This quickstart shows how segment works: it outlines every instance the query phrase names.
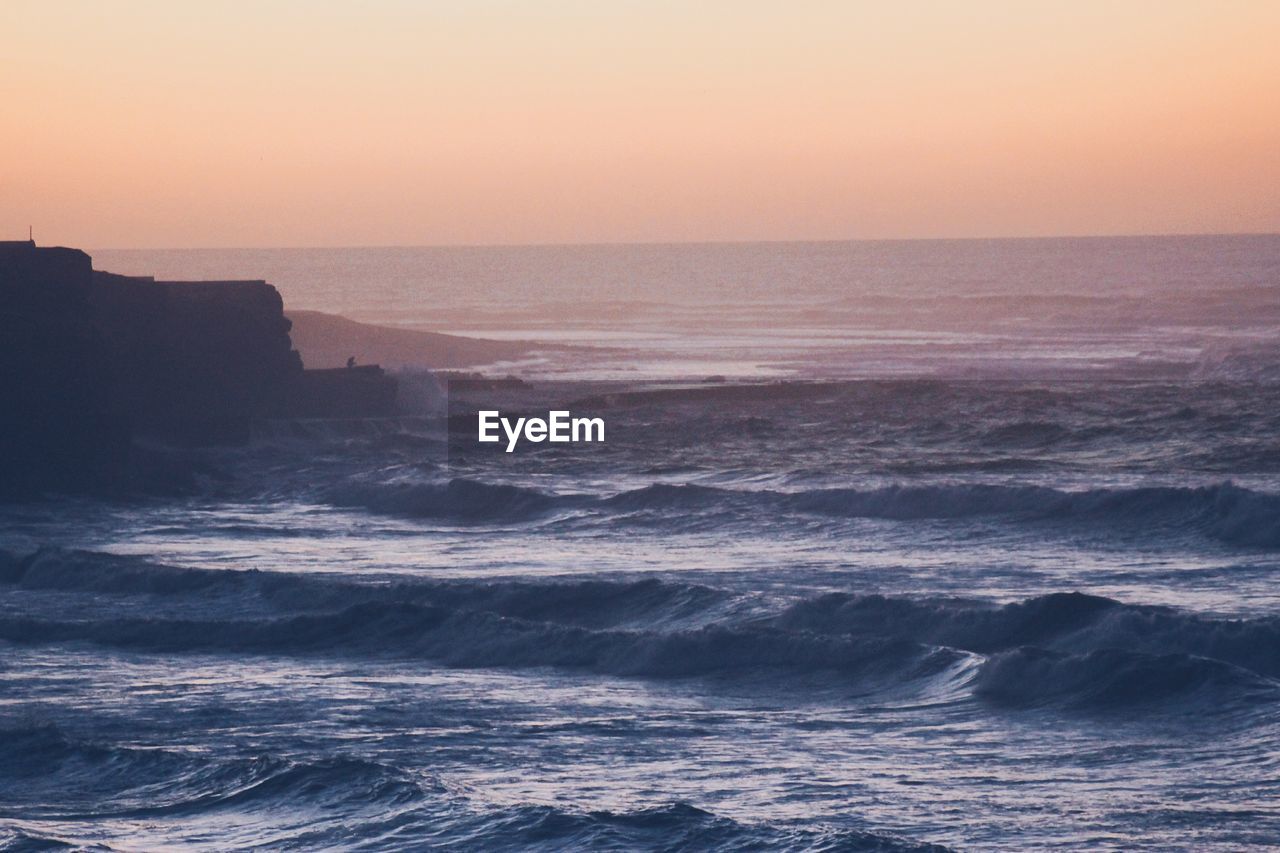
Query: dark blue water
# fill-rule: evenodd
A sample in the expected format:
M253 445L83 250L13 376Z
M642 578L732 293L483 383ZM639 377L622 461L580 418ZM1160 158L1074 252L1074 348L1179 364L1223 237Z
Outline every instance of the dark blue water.
M1280 389L1252 384L1040 384L899 381L643 389L583 398L611 426L608 444L446 457L443 422L431 418L265 427L252 448L194 452L157 448L128 492L105 499L67 498L5 509L0 567L1 819L13 847L36 838L125 848L270 846L393 848L430 845L896 849L929 842L962 848L1023 846L1231 848L1278 837L1280 625L1275 577L1280 549Z
M608 422L605 445L530 445L511 455L465 448L436 407L394 420L260 424L251 447L201 450L143 447L132 478L110 493L0 507L0 842L9 847L353 849L916 849L920 847L1231 850L1280 840L1280 386L1270 383L1269 254L1223 255L1230 294L1207 282L1198 314L1187 301L1214 265L1188 266L1167 306L1151 301L1161 277L1128 256L1131 298L1157 307L1086 336L1074 319L1023 325L1005 308L945 335L996 336L976 350L931 338L907 358L875 350L897 378L847 379L863 363L815 344L778 382L599 382L659 351L614 341L609 355L545 367L557 381L510 391L509 405L529 410L553 399ZM690 365L690 346L718 364L762 365L758 349L729 350L688 328L650 366ZM1024 353L1044 344L1046 323L1074 345L1036 362ZM976 379L958 374L956 358L982 366ZM1094 362L1122 336L1133 349ZM1002 350L993 323L1020 335Z

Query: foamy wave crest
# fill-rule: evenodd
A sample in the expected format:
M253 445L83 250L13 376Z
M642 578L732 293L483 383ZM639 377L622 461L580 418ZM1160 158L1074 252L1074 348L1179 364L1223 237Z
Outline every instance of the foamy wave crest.
M338 755L294 761L271 754L223 759L207 752L77 742L50 724L24 728L0 729L0 745L17 751L18 761L0 761L0 821L8 821L12 849L95 846L118 831L127 839L144 824L152 843L163 847L207 843L201 829L210 818L220 825L219 844L229 849L279 845L308 848L342 846L345 841L375 838L382 823L394 827L417 818L444 798L444 788L432 779L355 756ZM82 827L88 838L77 835Z
M1239 620L1204 617L1170 608L1126 604L1107 598L1076 593L1056 593L998 607L953 600L932 601L915 599L831 594L795 603L776 618L778 624L789 629L857 636L890 637L963 649L991 656L1027 646L1078 654L1117 649L1148 655L1179 654L1208 658L1247 669L1265 677L1280 678L1280 619L1273 617Z
M228 779L223 789L196 794L167 808L100 814L51 815L57 819L48 824L23 819L14 826L0 825L0 843L13 850L80 848L117 835L126 840L139 820L148 820L148 837L166 847L207 844L207 820L218 821L220 844L229 849L275 847L330 850L355 845L365 849L398 849L421 846L426 838L436 845L501 850L624 849L690 849L705 850L798 849L916 853L945 853L947 848L863 829L839 826L735 821L678 801L628 812L584 811L535 804L500 808L478 806L449 793L443 786L381 764L353 758L295 762L267 758L261 763L270 769L247 781ZM150 788L182 788L184 778L152 778ZM78 822L91 818L81 835ZM200 818L188 827L182 819Z
M556 667L614 675L658 678L836 672L852 677L926 677L954 664L962 655L905 641L835 637L718 625L679 631L603 630L503 616L494 613L412 603L366 602L335 612L274 619L209 621L205 620L136 618L83 621L0 618L0 638L15 643L84 642L161 653L216 651L265 654L326 654L429 659L448 666L482 668Z
M1036 486L954 485L895 487L864 491L845 489L818 490L788 495L783 502L794 510L842 516L896 519L939 519L989 515L1008 515L1030 520L1092 520L1195 525L1211 536L1236 544L1268 548L1280 546L1280 495L1256 492L1227 483L1208 487L1158 487L1123 489L1098 489L1074 492Z
M733 600L729 593L698 584L667 582L651 578L620 582L588 579L553 583L511 580L494 582L411 580L377 584L336 576L317 577L287 572L182 568L154 563L144 558L46 546L24 557L0 550L0 583L28 590L112 594L112 600L128 603L130 596L145 596L153 599L198 600L205 613L225 609L237 614L256 604L265 604L275 612L336 610L364 602L425 603L528 619L600 627L638 627L673 624L700 625L715 617L720 608Z
M711 850L716 851L770 849L840 850L852 853L945 853L947 847L910 841L899 837L860 830L831 827L795 827L782 824L738 822L680 802L629 812L594 811L575 812L548 806L525 806L464 819L462 825L476 827L469 835L477 839L492 838L501 849L560 849Z
M268 759L222 762L184 751L135 747L73 737L51 722L0 723L0 749L6 757L0 765L0 815L35 818L62 818L139 817L199 808L230 793L250 788L284 769L285 762ZM60 802L57 810L42 804Z
M1070 491L1038 486L967 484L886 487L866 490L839 488L792 492L738 490L689 484L657 484L612 495L562 495L516 486L459 478L443 482L350 482L327 493L329 503L384 514L475 523L506 523L544 519L556 513L586 510L605 522L645 515L670 518L675 525L705 516L733 514L747 521L766 514L770 520L794 514L904 521L1001 517L1010 523L1048 523L1125 524L1136 528L1190 530L1232 545L1265 549L1280 548L1280 495L1258 492L1227 483L1201 487L1158 487Z
M659 679L697 678L776 683L777 677L804 676L830 685L872 690L906 688L948 701L965 692L1009 704L1118 705L1164 696L1170 707L1210 686L1224 700L1246 700L1276 688L1280 673L1280 617L1228 619L1074 593L1057 593L1001 605L962 600L831 593L801 598L769 597L665 580L502 581L410 579L391 583L289 573L192 570L155 565L133 558L46 549L21 559L0 553L0 581L26 589L76 596L74 619L58 604L0 616L0 640L18 644L90 643L151 653L219 653L421 660L462 668L554 668L613 676Z

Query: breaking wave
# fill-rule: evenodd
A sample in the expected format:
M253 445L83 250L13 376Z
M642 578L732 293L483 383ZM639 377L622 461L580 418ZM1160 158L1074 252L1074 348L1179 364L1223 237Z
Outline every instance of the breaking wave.
M107 601L91 600L75 618L37 612L0 615L0 640L22 645L89 643L150 653L214 653L418 659L460 668L547 668L643 679L729 679L766 685L781 677L816 677L829 686L872 689L908 687L952 693L968 684L976 696L1007 704L1106 707L1185 697L1210 689L1220 698L1246 700L1274 689L1280 676L1280 617L1229 619L1075 593L1053 593L999 606L963 600L834 593L770 599L703 585L660 580L512 581L404 581L385 583L278 573L180 569L124 557L46 548L25 557L2 555L0 582L30 590L107 594ZM183 609L185 600L199 600L200 610Z
M500 849L641 849L729 851L752 849L796 849L883 853L945 851L943 846L913 842L893 836L852 829L791 826L784 823L743 823L679 802L668 805L628 812L598 811L581 813L548 806L527 806L487 816Z
M746 519L763 513L905 521L1000 517L1012 523L1083 522L1129 525L1139 529L1150 528L1190 530L1231 545L1263 549L1280 549L1280 495L1255 491L1228 483L1199 487L1155 487L1072 491L1029 485L967 484L885 487L866 490L839 488L785 492L769 490L748 491L690 484L656 484L607 496L551 493L530 488L458 478L441 483L353 482L331 490L326 497L332 504L384 514L470 523L506 523L537 520L561 512L588 512L610 519L641 514L737 513Z
M353 754L298 761L267 753L251 757L221 758L209 753L80 742L49 722L0 726L0 850L78 848L102 845L116 834L136 845L133 834L144 825L151 843L167 846L201 845L209 821L217 821L219 846L330 848L353 844L387 850L420 845L428 838L435 844L493 849L690 849L723 850L793 848L862 851L942 851L946 848L845 826L739 822L678 801L630 811L582 811L538 805L487 807L470 801L434 778ZM57 808L44 804L60 798Z
M0 849L18 850L96 847L117 832L126 840L139 821L166 846L201 845L204 821L217 821L219 845L229 848L269 846L310 849L356 845L364 849L401 849L425 844L504 850L616 849L824 849L855 851L946 851L942 847L860 829L828 825L792 825L785 822L744 823L677 801L631 811L583 811L540 805L486 807L454 794L439 782L377 762L351 757L300 762L265 755L254 761L192 760L198 767L115 770L117 793L108 803L127 803L161 791L170 799L164 806L14 816L0 810ZM62 768L52 764L45 768L54 780L70 782ZM182 821L199 818L189 829Z
M1079 654L1068 654L1025 647L993 656L982 668L975 683L976 694L989 700L1017 706L1056 705L1087 709L1141 706L1165 706L1173 701L1184 703L1195 700L1214 705L1254 695L1265 701L1274 701L1276 684L1247 670L1224 662L1185 654L1153 654L1115 649L1101 649Z

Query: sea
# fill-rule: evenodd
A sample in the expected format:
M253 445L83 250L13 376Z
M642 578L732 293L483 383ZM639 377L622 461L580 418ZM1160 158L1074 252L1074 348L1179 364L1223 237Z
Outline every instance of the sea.
M477 367L514 412L559 406L605 420L605 442L475 449L451 412L467 390L425 370L402 376L411 403L400 418L261 422L247 447L139 447L132 475L113 490L0 505L0 850L369 850L1234 850L1280 843L1280 235L1065 239L421 248L92 251L97 269L170 278L267 278L292 308L334 312L367 323L529 343L526 357Z

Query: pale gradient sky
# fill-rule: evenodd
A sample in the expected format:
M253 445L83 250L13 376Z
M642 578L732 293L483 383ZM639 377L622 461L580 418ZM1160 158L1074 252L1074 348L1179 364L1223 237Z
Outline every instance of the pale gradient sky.
M39 242L96 247L399 245L1280 231L1280 2L1080 2L711 2L519 0L315 2L80 2L5 0L0 5L0 238L20 237L32 223Z

